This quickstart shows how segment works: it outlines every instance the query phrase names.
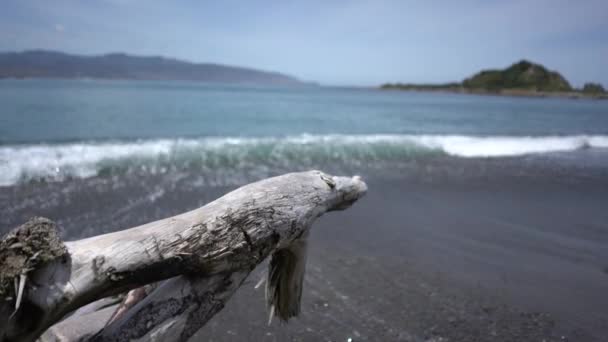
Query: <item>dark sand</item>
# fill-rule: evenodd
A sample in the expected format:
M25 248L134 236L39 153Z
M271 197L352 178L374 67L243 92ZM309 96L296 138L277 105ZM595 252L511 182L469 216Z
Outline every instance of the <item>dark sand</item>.
M222 312L213 318L197 336L202 340L222 341L395 341L605 341L608 337L608 170L603 163L580 165L580 157L562 156L554 158L520 158L496 160L441 160L418 162L387 172L366 175L370 190L367 196L348 211L325 215L314 227L311 239L301 316L285 325L275 321L268 327L263 290L253 290L265 267L257 269ZM196 176L186 174L130 177L106 177L0 188L0 233L35 215L49 216L64 227L66 237L77 238L125 228L182 212L212 200L232 187L200 187Z

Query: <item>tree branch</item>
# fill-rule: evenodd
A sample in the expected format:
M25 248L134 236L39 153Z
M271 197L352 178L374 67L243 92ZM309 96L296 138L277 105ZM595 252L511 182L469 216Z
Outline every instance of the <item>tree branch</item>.
M72 242L66 242L57 249L64 253L56 253L41 264L30 263L31 255L24 254L25 263L34 265L21 271L28 279L20 308L13 318L9 318L15 303L14 295L9 288L0 299L0 341L34 341L49 327L71 312L94 301L151 283L179 276L163 283L149 295L95 336L99 340L122 340L154 335L172 336L175 341L184 341L195 332L220 309L253 268L275 250L285 248L305 234L315 219L327 211L344 209L366 193L366 185L359 178L334 177L315 171L289 174L264 180L244 186L198 209L169 218L129 229ZM9 264L3 258L0 250L0 273Z

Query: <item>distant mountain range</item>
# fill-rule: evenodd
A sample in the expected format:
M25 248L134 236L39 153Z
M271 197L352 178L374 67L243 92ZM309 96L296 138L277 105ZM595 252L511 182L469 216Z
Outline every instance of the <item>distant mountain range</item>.
M0 53L0 78L83 78L106 79L159 80L180 80L225 83L246 83L265 84L302 85L306 83L295 78L284 74L240 67L206 63L195 63L157 56L134 56L121 53L116 53L94 56L73 55L54 51L32 50L21 52L10 52Z
M582 89L576 89L558 72L549 70L543 66L526 60L522 60L504 69L498 69L483 70L461 82L438 84L408 84L398 83L381 85L382 89L418 90L435 91L448 91L461 93L492 94L520 96L542 96L607 98L607 93L601 85L596 83L586 83Z

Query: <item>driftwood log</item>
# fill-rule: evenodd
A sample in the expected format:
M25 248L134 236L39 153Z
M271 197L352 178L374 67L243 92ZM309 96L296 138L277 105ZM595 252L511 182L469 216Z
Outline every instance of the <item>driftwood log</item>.
M270 311L284 320L298 313L305 256L306 235L314 220L328 211L346 209L368 190L359 178L333 177L316 170L279 176L244 186L198 209L165 219L122 231L70 242L61 242L52 222L45 219L35 219L7 234L0 242L0 341L69 340L120 341L143 340L186 341L220 310L257 264L272 254L268 279ZM127 298L120 300L111 297L126 292Z

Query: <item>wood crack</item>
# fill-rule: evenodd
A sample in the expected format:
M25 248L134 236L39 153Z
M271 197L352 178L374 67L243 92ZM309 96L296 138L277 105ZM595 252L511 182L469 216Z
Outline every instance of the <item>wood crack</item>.
M99 340L125 341L134 336L162 340L185 341L220 310L253 269L274 250L286 247L305 237L315 219L324 213L339 208L345 208L365 194L366 186L359 178L335 177L314 171L281 175L243 186L200 208L172 217L125 230L71 242L62 242L56 234L50 234L46 247L25 251L27 244L18 237L26 237L40 227L55 226L51 221L42 219L32 226L18 227L15 233L0 240L0 323L0 341L53 341L59 339L79 341L100 333ZM94 305L95 301L153 283L160 283L136 305L130 306L122 316L104 328L109 318L83 324L84 315L76 314L64 319L71 312L83 306ZM9 256L17 250L26 253L20 268L11 267ZM22 276L22 269L27 269L27 282L18 283L15 291L14 278ZM15 309L15 298L21 293L20 304L13 319L8 319Z

